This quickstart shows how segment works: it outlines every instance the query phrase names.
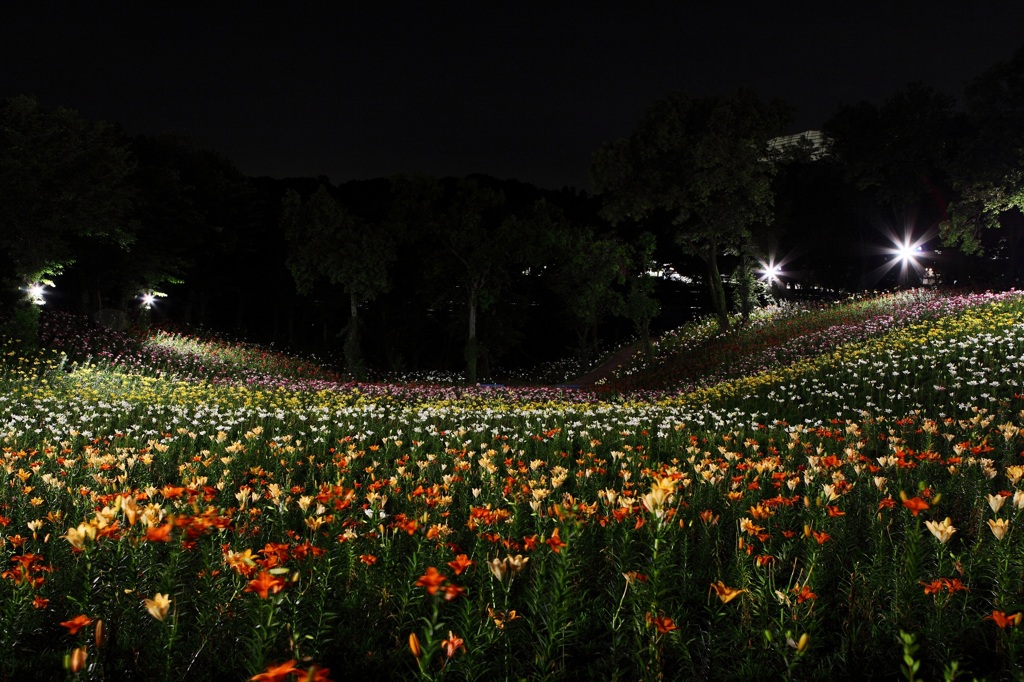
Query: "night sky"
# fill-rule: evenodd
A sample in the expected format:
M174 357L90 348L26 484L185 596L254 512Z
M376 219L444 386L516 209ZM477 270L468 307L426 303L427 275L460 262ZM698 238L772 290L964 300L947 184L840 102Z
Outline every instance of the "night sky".
M557 189L565 185L587 190L590 157L602 143L628 134L650 102L679 89L696 96L732 93L738 87L749 87L765 98L780 98L795 107L794 132L820 127L841 103L877 102L915 80L960 97L964 83L1024 47L1024 3L1019 0L915 0L779 3L618 1L562 2L338 2L279 3L276 11L257 3L180 3L147 2L126 10L123 3L23 3L0 10L0 97L32 93L44 104L77 108L86 118L120 123L128 134L178 133L229 158L248 176L327 176L335 183L408 171L444 176L479 172Z

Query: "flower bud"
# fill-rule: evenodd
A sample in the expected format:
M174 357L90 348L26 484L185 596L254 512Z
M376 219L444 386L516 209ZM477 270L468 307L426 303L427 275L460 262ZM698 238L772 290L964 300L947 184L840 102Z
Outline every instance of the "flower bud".
M71 673L78 673L84 668L88 655L87 651L85 647L77 647L65 658L65 666Z

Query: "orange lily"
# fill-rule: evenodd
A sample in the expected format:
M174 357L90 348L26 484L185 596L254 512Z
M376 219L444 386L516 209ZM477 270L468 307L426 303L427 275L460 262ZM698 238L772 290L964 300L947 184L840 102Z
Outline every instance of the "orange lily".
M555 553L559 553L562 547L566 546L566 543L562 541L559 535L559 529L555 528L551 537L545 541Z
M798 603L802 603L807 600L812 600L817 599L817 595L811 591L809 587L806 584L800 587L794 587L793 591L797 596Z
M919 497L910 498L903 492L900 494L903 505L910 510L913 516L917 516L919 512L930 508L929 504Z
M150 542L169 542L170 538L170 532L172 528L171 524L167 523L160 526L149 527L146 532L146 540Z
M294 674L296 670L297 661L294 659L275 666L271 665L265 671L250 678L250 682L279 682Z
M459 554L454 561L447 562L457 576L476 563L471 560L469 560L467 554Z
M267 599L270 594L277 594L284 588L285 584L284 579L274 576L268 571L265 570L260 572L256 578L250 581L244 591L258 593L261 598Z
M442 647L445 652L447 658L451 659L460 648L464 653L466 649L463 639L456 635L451 631L448 632L448 637L442 641Z
M466 588L450 583L444 587L444 596L446 601L451 601L466 594Z
M436 568L431 566L427 569L426 573L417 580L413 585L424 587L429 595L435 595L443 583L448 579L444 575L439 573Z
M60 624L68 629L70 635L75 635L83 628L88 626L93 623L92 619L83 614L80 614L68 621L62 622Z
M660 616L654 617L649 612L646 616L646 620L648 624L654 625L660 634L667 634L672 631L678 629L678 627L670 617L664 616Z
M744 589L738 589L726 586L721 580L716 583L711 584L711 588L725 605L738 596L747 591Z
M1024 614L1019 612L1008 616L1005 612L994 610L990 616L986 616L986 618L994 621L997 625L999 627L1004 629L1010 626L1016 626L1020 624L1024 618Z

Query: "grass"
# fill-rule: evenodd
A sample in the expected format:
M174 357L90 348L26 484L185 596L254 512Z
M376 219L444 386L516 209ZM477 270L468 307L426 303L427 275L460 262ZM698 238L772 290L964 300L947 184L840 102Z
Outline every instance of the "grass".
M121 338L89 330L47 337L50 351L30 358L6 349L0 371L0 563L0 679L118 679L139 674L160 679L283 679L369 677L408 679L634 679L1015 678L1021 675L1024 546L1017 540L1024 501L1023 299L1015 293L973 296L918 292L860 300L829 308L776 311L726 339L692 327L649 368L636 367L629 381L673 367L680 385L621 384L613 391L345 383L313 364L266 352L179 336Z

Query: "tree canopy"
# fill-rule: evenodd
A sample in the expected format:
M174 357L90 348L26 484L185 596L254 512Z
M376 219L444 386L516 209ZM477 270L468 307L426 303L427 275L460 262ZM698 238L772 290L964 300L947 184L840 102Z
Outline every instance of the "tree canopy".
M357 374L361 372L361 353L359 349L358 308L360 304L373 299L389 287L388 269L396 257L396 242L383 224L372 225L341 206L326 186L321 185L305 203L297 192L290 190L284 196L282 221L289 246L287 263L300 293L309 294L320 280L342 287L348 297L350 319L346 332L345 352L348 369Z
M829 141L830 158L840 163L849 182L861 190L869 190L877 195L879 203L900 213L932 191L936 175L944 171L949 157L954 120L954 97L919 84L910 84L890 97L879 107L867 102L842 107L825 126Z
M32 97L18 96L6 100L0 108L0 250L8 262L9 272L22 281L55 275L76 259L78 243L84 239L106 239L123 247L134 240L134 226L126 219L135 197L131 179L134 165L128 144L108 124L85 121L76 111L63 108L45 108Z
M592 168L593 184L604 200L604 215L614 223L664 216L675 226L677 242L685 254L699 256L706 265L709 290L721 328L729 328L728 310L717 257L734 252L748 239L751 225L771 222L773 201L772 182L774 167L769 140L780 133L788 118L788 109L779 102L764 103L749 91L740 91L731 97L708 97L696 99L680 92L651 105L631 136L603 146L595 156Z
M982 231L986 228L998 228L1006 223L1007 218L1016 218L1016 232L1020 231L1021 213L1024 209L1024 48L1020 48L1009 62L996 65L970 83L966 90L966 133L961 140L952 169L954 185L960 198L949 207L949 220L942 225L942 235L945 242L960 246L965 252L976 253L982 251Z

